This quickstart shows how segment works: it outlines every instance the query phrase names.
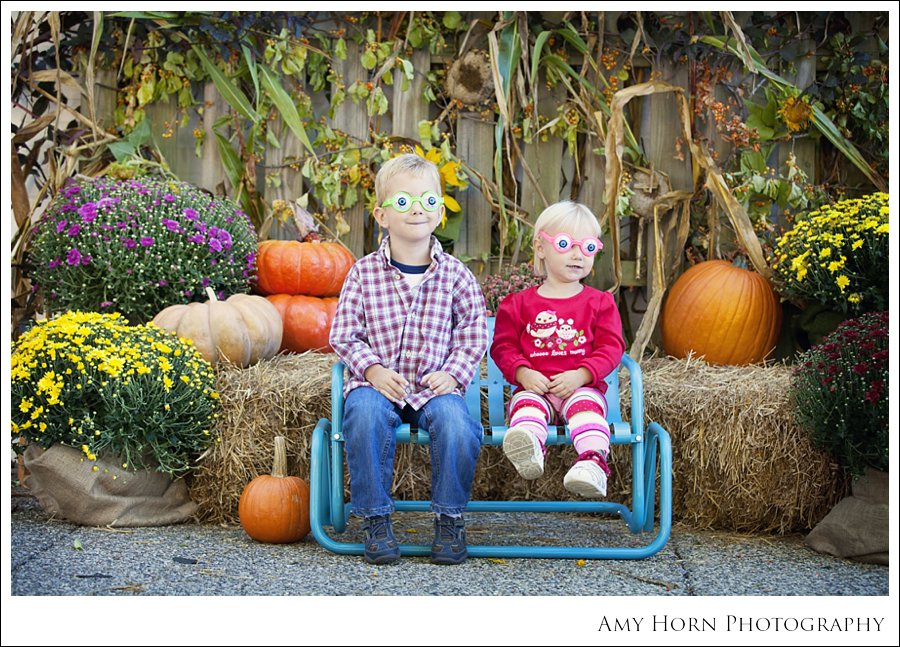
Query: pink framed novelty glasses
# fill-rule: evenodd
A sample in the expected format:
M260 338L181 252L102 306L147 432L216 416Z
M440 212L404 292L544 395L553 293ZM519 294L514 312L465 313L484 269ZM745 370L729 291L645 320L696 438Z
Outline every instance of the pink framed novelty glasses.
M561 253L570 252L573 246L578 246L584 255L589 257L597 254L603 247L602 242L596 238L590 237L580 240L575 240L567 234L561 233L553 237L543 231L539 231L540 235L547 241L553 244L554 248Z

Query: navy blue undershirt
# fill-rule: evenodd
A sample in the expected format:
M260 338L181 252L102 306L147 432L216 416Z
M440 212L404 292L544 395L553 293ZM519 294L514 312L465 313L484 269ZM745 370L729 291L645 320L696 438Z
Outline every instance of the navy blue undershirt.
M390 264L395 267L404 274L424 274L431 265L407 265L391 259Z

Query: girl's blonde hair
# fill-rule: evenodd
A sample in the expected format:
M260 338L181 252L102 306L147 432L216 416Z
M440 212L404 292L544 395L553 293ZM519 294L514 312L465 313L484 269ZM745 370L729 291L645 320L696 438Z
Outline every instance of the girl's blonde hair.
M547 207L540 215L535 223L532 244L534 255L533 261L535 274L539 276L546 276L546 271L543 260L537 255L536 250L538 242L543 240L539 235L541 231L551 234L564 232L574 236L577 231L579 236L593 236L600 240L601 230L599 222L591 210L583 204L567 200L555 203Z
M376 175L375 180L376 204L380 206L382 202L390 197L385 195L386 186L391 178L399 174L407 173L421 177L426 176L433 181L437 189L438 194L441 194L440 174L436 165L430 161L413 153L399 155L387 161L379 170Z

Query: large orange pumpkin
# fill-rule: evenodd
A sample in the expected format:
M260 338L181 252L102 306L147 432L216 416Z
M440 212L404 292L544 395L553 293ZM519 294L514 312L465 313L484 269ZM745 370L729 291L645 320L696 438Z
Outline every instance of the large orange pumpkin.
M779 300L768 281L758 273L737 267L727 261L715 260L700 263L692 267L679 277L670 290L662 312L661 327L663 346L668 355L684 359L692 350L695 355L703 355L710 364L744 365L763 361L775 347L780 330L782 309Z
M304 538L310 531L309 501L310 493L308 484L301 478L287 475L286 464L286 445L284 437L276 435L272 475L259 475L247 485L241 494L238 512L241 525L250 537L258 541L268 543L292 543Z
M281 349L292 352L303 352L309 350L318 350L330 353L329 336L338 301L336 297L322 298L301 295L275 294L266 297L275 307L281 315L283 326Z
M355 261L352 254L340 244L327 242L309 242L268 240L260 243L257 256L258 290L263 294L299 294L322 297L338 295L346 276Z
M272 358L279 350L282 338L282 323L280 313L263 297L237 293L224 301L219 301L211 289L207 288L209 302L174 305L167 307L155 316L152 322L164 329L190 340L207 361L215 367L221 358L246 369L260 360Z

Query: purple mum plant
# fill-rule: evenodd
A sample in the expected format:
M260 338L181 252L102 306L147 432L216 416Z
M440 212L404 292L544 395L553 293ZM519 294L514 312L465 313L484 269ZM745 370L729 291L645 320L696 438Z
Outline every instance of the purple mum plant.
M149 179L118 181L103 178L90 181L71 182L59 193L34 229L30 257L32 277L51 313L69 310L121 312L134 324L149 320L167 305L205 300L205 286L212 286L221 297L248 291L255 272L257 237L250 219L230 200L211 195L189 184Z
M541 285L543 278L535 275L533 266L530 262L521 264L504 266L499 273L486 276L482 283L482 289L485 299L488 316L496 316L497 310L501 301L510 294L518 292L531 287Z

